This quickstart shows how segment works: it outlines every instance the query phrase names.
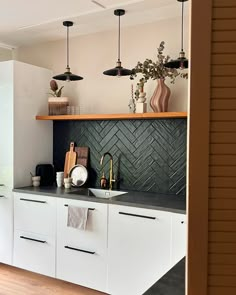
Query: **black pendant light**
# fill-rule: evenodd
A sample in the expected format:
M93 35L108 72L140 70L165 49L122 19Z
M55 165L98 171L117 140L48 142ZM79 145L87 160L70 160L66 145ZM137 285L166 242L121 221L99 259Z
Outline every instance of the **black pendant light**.
M119 23L118 40L118 60L116 64L116 67L105 71L103 73L104 75L115 76L128 76L132 74L132 71L128 69L123 68L121 64L120 57L120 16L124 15L125 14L125 10L121 9L118 9L114 11L114 15L115 15L119 17Z
M183 69L188 68L188 60L185 56L185 53L183 49L183 30L184 12L184 2L189 0L177 0L178 2L182 2L182 15L181 32L181 50L179 54L179 58L175 59L177 60L172 60L166 63L165 66L165 67L170 68Z
M73 26L73 22L69 21L65 21L64 20L63 25L67 27L67 63L66 72L65 72L62 74L54 76L53 79L57 80L70 81L76 81L81 80L84 78L82 77L71 73L69 65L69 27Z

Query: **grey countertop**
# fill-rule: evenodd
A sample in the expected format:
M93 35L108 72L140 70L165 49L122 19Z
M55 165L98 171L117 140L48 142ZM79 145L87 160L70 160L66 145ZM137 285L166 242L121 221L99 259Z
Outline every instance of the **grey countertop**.
M179 196L167 194L162 194L145 192L133 191L129 191L125 194L114 197L107 199L99 198L92 196L89 192L88 188L73 188L69 189L59 188L54 186L46 187L33 187L29 186L29 187L16 188L12 191L22 193L44 195L55 197L82 200L97 202L102 203L122 205L129 206L166 211L185 214L186 212L186 200L184 196Z
M149 289L143 294L146 295L185 295L185 258L184 258L179 262L169 271L159 280Z

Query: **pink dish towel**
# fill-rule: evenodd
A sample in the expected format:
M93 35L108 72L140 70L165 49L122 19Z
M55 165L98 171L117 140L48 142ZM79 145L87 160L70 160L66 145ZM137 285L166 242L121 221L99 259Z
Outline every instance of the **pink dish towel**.
M88 208L83 208L72 206L68 206L68 213L67 226L82 230L85 230L86 228L87 221L88 217Z

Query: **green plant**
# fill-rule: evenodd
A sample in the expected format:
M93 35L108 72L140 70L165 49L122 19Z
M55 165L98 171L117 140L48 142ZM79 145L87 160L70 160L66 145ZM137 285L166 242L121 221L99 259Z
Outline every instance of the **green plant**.
M188 78L188 74L186 73L181 73L176 69L168 68L164 66L170 59L170 56L164 56L163 53L165 41L162 41L157 49L157 59L155 62L150 59L146 59L143 63L139 62L137 64L132 70L132 72L133 72L129 79L134 79L134 77L136 77L138 73L141 73L146 81L150 79L156 80L157 79L164 79L167 77L171 79L171 81L172 85L175 81L175 77L179 76L183 78Z
M50 83L50 88L52 91L52 93L48 93L51 95L55 97L61 97L62 93L62 90L64 86L60 87L60 89L58 89L58 85L56 81L55 80L51 80Z

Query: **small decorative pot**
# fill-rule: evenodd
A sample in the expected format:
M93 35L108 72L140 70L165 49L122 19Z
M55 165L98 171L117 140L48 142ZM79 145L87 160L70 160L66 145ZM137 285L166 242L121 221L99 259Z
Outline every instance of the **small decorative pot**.
M157 82L157 86L150 100L150 105L154 112L167 112L168 110L168 106L170 94L171 93L169 87L165 84L164 79L158 79Z

